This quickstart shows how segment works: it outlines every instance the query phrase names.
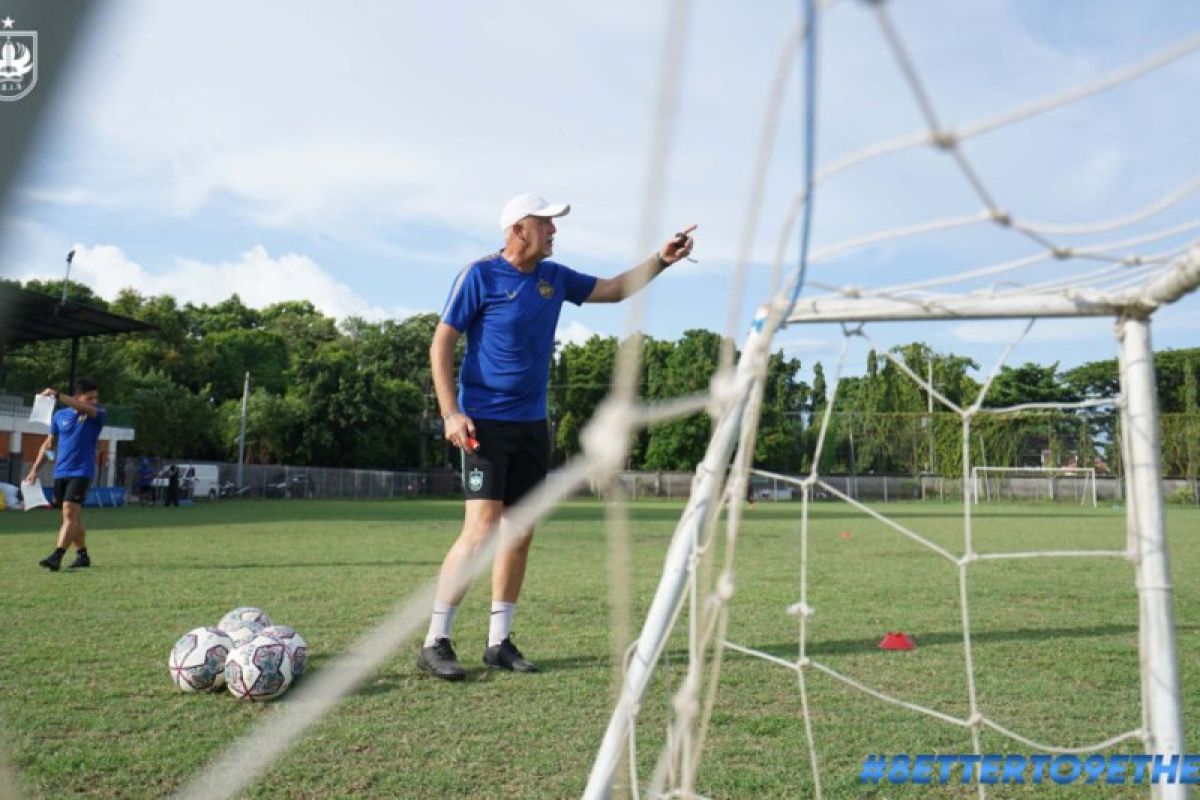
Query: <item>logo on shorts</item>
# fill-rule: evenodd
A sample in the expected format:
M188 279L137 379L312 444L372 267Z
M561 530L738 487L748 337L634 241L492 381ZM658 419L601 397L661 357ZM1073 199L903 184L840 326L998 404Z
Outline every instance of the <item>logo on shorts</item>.
M12 30L14 20L7 16L0 23L0 102L16 101L26 96L33 88L38 78L37 61L37 33L33 31L22 31Z
M470 491L477 492L482 489L484 482L484 474L480 469L476 468L471 470L468 476L468 486Z
M554 289L552 285L544 280L539 280L537 286L539 292L543 298L549 300L554 296Z

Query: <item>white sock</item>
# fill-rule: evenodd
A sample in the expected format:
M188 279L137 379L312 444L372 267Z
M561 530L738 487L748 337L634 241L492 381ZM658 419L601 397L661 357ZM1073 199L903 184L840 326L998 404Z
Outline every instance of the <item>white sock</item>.
M451 606L435 600L429 629L424 644L427 647L433 646L437 638L451 638L451 629L454 617L457 611L457 606Z
M488 647L498 645L511 634L512 620L516 610L516 603L500 601L492 601L488 640Z

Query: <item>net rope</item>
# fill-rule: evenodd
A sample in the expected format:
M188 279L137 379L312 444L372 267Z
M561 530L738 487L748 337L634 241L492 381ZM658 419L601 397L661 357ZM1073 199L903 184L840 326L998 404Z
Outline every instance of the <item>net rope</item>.
M612 392L584 431L582 451L510 512L507 522L517 528L534 526L574 493L591 484L608 490L610 581L615 588L627 585L630 557L628 510L614 476L626 461L631 437L649 425L702 411L713 419L714 438L693 482L694 491L676 531L693 531L686 566L684 602L671 608L667 631L686 615L689 654L685 674L673 689L672 712L663 747L644 794L657 797L698 797L695 778L705 747L725 651L759 659L796 674L815 795L822 797L818 750L812 730L810 679L815 672L872 697L970 731L974 752L980 753L980 731L986 728L1047 752L1092 752L1132 738L1145 738L1145 725L1100 742L1063 748L1037 742L1003 726L981 711L974 683L967 577L971 563L992 558L1128 556L1117 552L976 553L972 544L971 509L965 505L963 551L958 555L842 493L838 498L955 564L958 571L969 713L965 719L881 692L808 656L809 512L814 488L840 493L815 470L801 480L800 600L789 609L798 618L799 656L793 663L728 639L729 606L736 589L733 566L741 519L740 503L749 477L770 340L793 310L790 298L800 281L796 271L785 277L787 253L811 192L801 192L790 205L775 248L769 298L737 363L726 357L706 394L650 404L634 396L641 348L634 334L621 347ZM1138 224L1178 207L1200 187L1200 176L1123 215L1087 223L1046 223L1016 217L1004 208L960 146L965 141L1118 87L1200 50L1200 36L1194 36L1089 83L954 129L941 125L933 98L882 1L868 4L927 125L925 130L874 144L815 170L814 192L836 176L882 157L920 147L932 147L949 155L983 210L871 233L822 247L807 259L814 265L831 263L870 246L970 226L992 224L1034 244L1039 250L1028 256L904 285L868 289L808 281L847 297L873 295L907 298L920 290L1015 273L1044 262L1095 261L1106 265L1082 279L1102 286L1139 285L1194 245L1194 240L1158 254L1115 255L1111 252L1161 241L1200 227L1199 220L1118 241L1068 247L1050 237L1102 234ZM177 794L189 798L233 797L253 784L299 739L411 640L427 620L434 589L432 581L401 602L347 652L296 688L289 702L237 740ZM638 250L648 250L659 229L692 11L688 0L669 0ZM788 32L771 86L729 302L729 330L737 330L764 196L788 83L808 31L802 25ZM666 637L652 643L629 639L629 603L615 592L610 599L616 669L627 676L638 668L651 670L666 657ZM610 776L625 776L616 788L641 798L636 722L642 696L624 690L618 697L629 724L619 731L627 762ZM993 368L974 405L960 409L930 386L923 387L969 425L1012 346ZM502 537L495 535L461 575L465 584L487 568ZM839 382L836 378L820 424L814 465L825 443ZM836 376L842 376L851 339L866 336L862 325L846 327ZM1033 286L1044 293L1078 287L1076 276L1065 275ZM629 302L629 331L641 330L645 312L642 298ZM818 2L819 15L854 3ZM922 384L903 363L885 352L897 367ZM964 438L964 464L970 464L969 437Z
M818 467L836 402L836 390L823 415L811 472L804 479L763 470L750 470L754 474L795 485L802 491L799 599L786 610L800 620L798 656L792 661L725 638L703 642L700 649L715 646L797 673L807 737L811 741L810 696L805 671L813 671L877 700L970 731L974 754L981 755L979 733L984 727L1025 746L1050 754L1083 754L1097 752L1130 740L1147 741L1143 726L1119 732L1100 741L1067 746L1037 740L1005 725L985 712L980 703L975 684L976 673L971 639L972 629L968 593L970 568L975 563L1008 559L1049 558L1115 558L1133 561L1132 550L1058 550L979 553L974 548L971 521L974 512L968 500L963 505L964 527L961 553L955 553L845 492L821 476ZM809 551L810 513L813 491L819 489L954 565L957 574L969 716L963 717L903 699L872 686L807 654L809 638L808 621L815 613L809 593L810 556ZM889 351L882 354L963 421L964 486L970 475L970 420L979 413L1016 413L1017 407L983 409L982 403L991 381L982 386L972 404L963 409L945 398ZM673 784L657 787L662 796L694 796L671 794L678 789L692 784L695 777L676 772ZM819 756L811 749L809 754L815 797L821 797ZM833 376L835 388L842 378L850 348L844 346ZM708 599L711 604L727 605L733 591L711 591ZM686 739L689 730L677 717L671 733L672 740ZM870 341L863 329L846 331L845 340L857 337ZM1095 407L1101 400L1082 404L1037 404L1041 406ZM1005 362L1002 357L991 371L994 376ZM674 705L678 708L688 702L678 697ZM986 796L986 786L979 784L979 796ZM1109 404L1120 403L1119 397L1101 401ZM724 607L715 613L727 614ZM680 691L688 690L686 682Z

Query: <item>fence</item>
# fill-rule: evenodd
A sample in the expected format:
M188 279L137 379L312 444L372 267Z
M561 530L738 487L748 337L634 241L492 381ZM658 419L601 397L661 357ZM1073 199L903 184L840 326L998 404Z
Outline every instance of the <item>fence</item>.
M178 460L146 459L153 473L158 476L172 463L180 465L182 494L200 499L232 499L241 497L295 499L388 499L429 496L453 496L462 492L456 473L448 469L401 471L290 466L286 465L244 465L242 483L237 483L237 465L233 463ZM124 461L124 484L132 496L137 493L141 459L129 458ZM203 476L212 470L196 469L194 476L188 476L189 468L216 466L216 478L213 482ZM162 499L164 481L156 480L155 498Z
M242 485L236 485L237 464L204 462L217 468L216 483L182 480L181 485L186 497L189 487L197 497L217 499L243 497L297 499L388 499L412 497L462 497L461 477L451 469L396 471L268 465L245 465ZM862 501L883 502L913 501L962 502L962 478L931 476L871 475L822 475L822 480L843 494ZM1022 502L1079 502L1091 490L1083 476L1046 476L1010 477L992 487L999 500ZM622 471L613 477L630 499L685 499L690 495L694 474L690 472L652 472ZM752 483L756 501L798 501L800 490L790 482L755 476ZM1193 478L1163 478L1163 496L1178 502L1197 503L1200 498L1200 487ZM1122 502L1124 494L1123 480L1117 476L1098 475L1095 479L1098 501ZM124 485L132 498L136 496L140 458L124 460ZM155 475L172 462L187 468L202 462L149 459ZM815 500L836 500L835 494L818 487L812 495ZM593 485L580 492L580 496L602 496L603 488ZM161 500L161 486L156 496Z
M922 501L962 503L962 477L885 475L865 475L822 475L822 481L840 492L857 500L879 502ZM1002 482L990 477L992 498L1007 502L1080 502L1091 498L1090 480L1080 476L1037 476L1005 477ZM635 499L656 498L671 499L689 497L694 473L684 472L643 472L625 471L614 476L625 495ZM752 482L754 498L760 501L800 500L800 489L794 483L754 475ZM1200 480L1186 478L1163 478L1163 496L1177 502L1200 503ZM1097 501L1122 502L1124 498L1123 477L1110 475L1096 475L1095 480ZM813 493L814 500L834 500L837 495L818 486ZM599 495L599 487L591 486L590 494ZM798 480L806 476L793 475Z

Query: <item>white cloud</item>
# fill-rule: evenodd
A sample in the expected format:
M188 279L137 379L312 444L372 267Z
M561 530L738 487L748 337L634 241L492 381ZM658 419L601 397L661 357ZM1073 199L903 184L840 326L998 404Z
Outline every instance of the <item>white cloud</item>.
M170 294L180 301L201 304L217 303L236 293L250 307L261 307L282 301L308 300L323 312L340 320L353 315L373 320L411 315L415 311L405 308L387 308L371 303L334 277L311 258L296 253L274 257L261 245L251 248L232 261L206 263L192 259L177 259L169 271L152 272L130 258L118 246L101 244L89 246L78 244L72 268L72 279L88 285L101 297L112 299L123 289L132 288L145 295ZM25 274L23 280L45 276Z
M45 144L22 181L31 211L66 239L104 239L140 253L188 253L165 242L172 227L198 219L223 253L235 253L249 241L268 241L277 252L318 252L326 264L279 263L293 257L234 258L231 264L157 263L137 281L192 268L212 291L304 292L339 311L440 304L448 281L432 280L435 269L467 262L498 242L496 210L511 193L530 190L574 204L557 242L563 262L600 275L632 262L642 204L665 14L632 0L586 5L534 0L516 12L495 4L431 4L414 0L346 6L327 26L324 6L299 0L283 15L276 5L194 2L116 4L92 21L58 109L44 121ZM680 264L647 291L659 298L646 332L670 336L702 319L721 328L769 79L795 11L791 6L694 2L659 237L697 221L697 264ZM1137 61L1198 27L1198 9L1174 0L1095 1L1100 10L1081 21L1065 4L986 0L895 4L894 19L943 124L958 128ZM1181 184L1193 151L1198 111L1179 100L1200 77L1200 60L1193 56L1132 84L967 142L966 153L1002 207L1018 216L1061 223L1113 217L1144 205ZM818 162L825 165L869 145L922 129L919 111L866 5L845 3L823 18ZM821 185L815 206L813 249L883 229L976 212L980 204L948 155L925 148L864 164ZM1034 245L1007 230L974 228L878 245L813 267L813 281L871 286L949 273L1026 253ZM799 185L798 87L793 70L755 245L747 297L763 297L785 211ZM1175 210L1174 222L1200 214L1199 195ZM214 80L214 46L201 30L220 31L219 80ZM195 297L194 276L181 275L170 288ZM999 333L968 329L960 342L992 341ZM235 273L258 264L272 287ZM410 269L402 282L381 276L383 269ZM789 267L797 250L795 232L786 236ZM19 252L0 269L34 261ZM246 239L246 227L271 230Z
M566 325L559 328L556 334L556 338L560 344L573 344L582 345L598 332L577 321L572 321Z

